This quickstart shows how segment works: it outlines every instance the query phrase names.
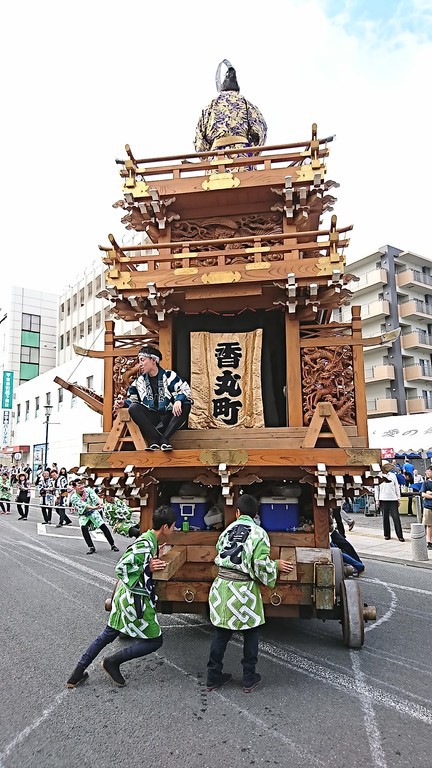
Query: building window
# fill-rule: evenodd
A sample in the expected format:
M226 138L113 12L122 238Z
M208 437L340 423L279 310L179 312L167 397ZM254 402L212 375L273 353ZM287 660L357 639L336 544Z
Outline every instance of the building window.
M70 298L67 302L67 316L70 316L71 312L71 305Z
M17 404L16 417L17 424L21 419L21 404Z
M51 392L47 392L46 395L46 399L45 404L47 405L51 405Z
M90 316L87 321L87 334L91 334L92 332L92 319Z
M79 326L79 338L82 339L84 338L84 324L82 321Z
M64 301L60 306L60 320L62 320L64 319L65 311L65 306Z
M85 303L85 293L84 288L80 290L80 306L83 307Z
M72 333L72 341L75 342L76 342L77 338L77 329L78 328L74 327Z
M95 329L99 329L101 325L101 314L102 313L98 312L95 317Z
M36 397L35 400L35 418L38 418L40 409L40 397Z
M30 401L28 400L26 401L25 402L25 420L26 422L29 418L30 405Z
M101 290L102 284L102 280L101 276L97 276L96 278L95 285L95 291L97 292Z
M77 294L74 294L73 299L73 310L75 310L77 309L78 303Z
M94 377L92 376L88 376L87 379L87 388L89 389L93 389L94 383Z
M58 391L58 406L59 410L60 408L63 404L63 395L64 393L62 388L59 388Z
M23 383L32 379L39 375L39 365L34 363L30 363L20 362L20 383Z
M27 331L32 331L38 333L40 332L40 324L41 318L39 315L35 315L26 313L22 313L22 330Z
M30 363L39 364L39 348L32 347L26 346L21 346L21 363Z
M92 287L92 283L89 283L87 287L87 295L89 299L92 297L93 288Z
M64 348L64 337L63 333L60 337L60 350L63 350Z
M66 334L66 346L69 347L70 345L70 334L69 330Z

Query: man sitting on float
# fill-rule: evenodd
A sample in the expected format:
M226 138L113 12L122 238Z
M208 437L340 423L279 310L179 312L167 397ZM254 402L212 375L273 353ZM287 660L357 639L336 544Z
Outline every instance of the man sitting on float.
M147 344L138 353L139 375L129 388L126 400L117 402L116 408L127 406L132 420L137 424L148 446L145 450L154 450L171 451L170 438L175 432L186 424L192 404L191 391L188 383L181 378L175 371L165 369L161 367L162 353L156 348Z

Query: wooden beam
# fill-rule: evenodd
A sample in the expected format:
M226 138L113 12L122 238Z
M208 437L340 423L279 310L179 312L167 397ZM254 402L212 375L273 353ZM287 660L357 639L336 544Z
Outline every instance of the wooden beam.
M113 411L114 389L113 377L114 363L114 357L110 354L114 348L114 321L105 321L105 338L104 351L109 354L104 358L104 394L103 417L103 431L108 433L111 429L113 424Z
M352 474L352 470L362 467L368 468L373 463L379 463L381 459L381 451L377 449L353 448L322 448L282 450L274 449L247 450L247 458L243 466L256 469L267 468L273 469L277 476L277 467L312 467L324 462L328 467L343 467L345 472ZM167 468L171 470L194 467L199 471L205 466L217 466L231 456L227 450L203 451L190 449L188 450L175 450L171 452L151 451L125 451L109 453L81 453L80 465L98 469L121 469L130 464L143 469L150 468L155 470Z
M287 422L290 427L303 427L302 389L301 382L302 381L301 372L299 322L289 317L288 312L285 312L285 324L286 366L286 381L287 389L286 393L287 407Z

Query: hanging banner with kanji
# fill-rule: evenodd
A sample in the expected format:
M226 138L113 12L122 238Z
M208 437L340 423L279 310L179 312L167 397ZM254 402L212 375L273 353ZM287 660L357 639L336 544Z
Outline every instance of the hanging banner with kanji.
M197 429L211 428L264 427L264 422L261 389L261 365L262 329L246 333L222 333L196 332L191 333L191 388L194 402L189 419L189 427Z

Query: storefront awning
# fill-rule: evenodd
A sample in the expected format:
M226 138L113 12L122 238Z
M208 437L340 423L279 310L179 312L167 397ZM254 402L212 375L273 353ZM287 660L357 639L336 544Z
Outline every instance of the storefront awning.
M29 453L30 451L30 446L26 445L19 445L17 446L5 446L1 449L0 453L3 455L11 455L17 453Z

